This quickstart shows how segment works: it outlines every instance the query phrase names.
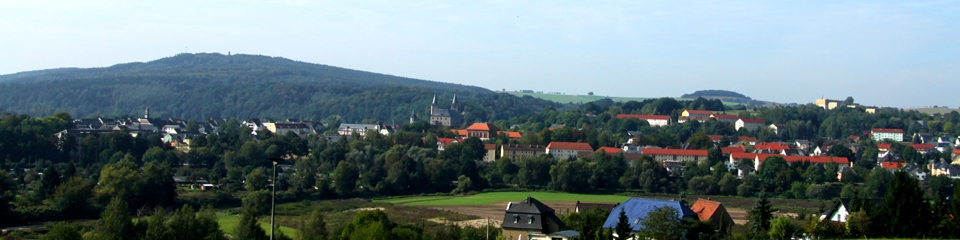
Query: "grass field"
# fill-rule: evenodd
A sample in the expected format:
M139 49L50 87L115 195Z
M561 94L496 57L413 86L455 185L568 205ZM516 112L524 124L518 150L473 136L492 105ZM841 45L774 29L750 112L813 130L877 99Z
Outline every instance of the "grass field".
M223 212L218 212L217 215L221 231L222 229L227 235L233 236L235 227L239 223L240 217L235 215L231 215ZM283 226L278 227L283 233L285 235L292 238L297 234L295 229ZM266 232L269 236L270 230L269 216L266 217L267 222L260 221L261 226ZM265 220L262 217L261 220Z
M378 201L409 206L447 206L470 205L479 205L492 204L506 202L518 202L524 200L527 196L531 196L536 199L543 202L574 202L578 201L587 202L604 202L615 203L624 201L629 198L625 196L611 195L579 194L571 193L545 192L489 192L466 196L450 196L446 197L436 196L430 196L387 199Z

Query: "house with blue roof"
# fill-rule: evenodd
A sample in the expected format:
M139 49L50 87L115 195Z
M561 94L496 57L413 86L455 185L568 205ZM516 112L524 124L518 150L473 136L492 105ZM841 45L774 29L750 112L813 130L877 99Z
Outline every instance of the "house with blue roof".
M678 201L638 198L631 198L614 208L604 223L602 228L615 229L618 222L620 212L623 211L627 217L633 233L635 234L640 231L642 227L641 223L646 216L656 208L661 207L670 207L676 209L678 213L677 218L681 220L687 218L694 220L698 220L697 214L692 210Z

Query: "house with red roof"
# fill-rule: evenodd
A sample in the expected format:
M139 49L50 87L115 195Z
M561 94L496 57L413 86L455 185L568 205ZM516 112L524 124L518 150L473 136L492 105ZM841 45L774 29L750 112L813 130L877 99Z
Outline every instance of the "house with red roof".
M714 227L711 229L719 230L726 233L731 233L732 226L735 224L731 216L722 204L722 203L708 199L698 198L696 202L692 205L691 210L694 211L702 222L707 222Z
M721 141L723 137L722 135L707 135L708 138L713 142L719 144Z
M507 137L511 139L518 139L522 138L522 136L520 132L506 132Z
M735 128L738 132L741 128L745 128L750 131L755 131L759 129L765 125L765 123L763 119L741 118L735 122Z
M681 114L681 116L690 117L703 117L710 118L713 113L712 111L704 110L684 110Z
M768 154L746 153L731 153L730 158L730 164L736 165L739 160L749 160L753 161L754 169L759 171L763 161L764 161L769 157L782 157L789 163L807 162L813 164L823 164L834 163L840 165L852 166L850 161L846 157L823 156L786 156L779 154Z
M497 127L492 124L486 123L474 123L465 129L457 132L463 138L476 137L482 140L488 140L494 137L498 131Z
M440 151L444 151L445 147L446 147L452 144L462 142L458 139L454 138L437 138L437 150Z
M902 162L896 161L898 162L888 161L882 161L884 162L880 162L880 164L881 168L891 170L895 170L899 169L905 165L906 163L907 162Z
M737 141L741 143L746 143L752 145L756 144L756 138L747 136L739 136Z
M876 128L872 128L870 134L873 139L878 142L887 139L895 141L903 141L903 129Z
M708 156L708 150L691 150L671 149L649 148L643 148L641 152L642 154L650 156L655 160L665 163L675 163L693 161L698 163L702 161L706 161Z
M710 120L710 117L708 116L682 116L678 117L678 123L684 123L688 121L697 121L702 123Z
M594 152L593 148L589 144L580 142L551 142L546 148L545 152L559 159L577 158L579 152Z
M646 121L648 122L650 126L665 126L669 125L670 117L667 115L652 115L630 114L618 114L616 117L619 119L631 118L635 118Z
M781 153L791 149L790 145L785 143L763 142L758 143L754 144L754 151L760 153Z
M744 153L745 151L746 150L740 147L722 147L720 148L722 155L730 155L730 154L735 152Z

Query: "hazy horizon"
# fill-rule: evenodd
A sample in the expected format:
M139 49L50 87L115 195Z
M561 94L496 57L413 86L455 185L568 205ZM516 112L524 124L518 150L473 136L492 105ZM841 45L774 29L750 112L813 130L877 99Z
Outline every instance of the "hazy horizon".
M735 91L759 100L789 103L808 103L821 96L839 100L852 95L857 102L868 105L903 107L945 105L956 108L960 98L946 86L960 76L960 1L923 1L900 3L854 2L646 2L589 3L548 1L460 3L428 2L400 2L360 3L298 1L173 1L160 3L122 2L31 1L27 2L0 2L0 27L5 35L0 54L0 74L68 67L102 67L131 62L145 62L186 52L206 52L256 54L418 79L472 85L494 90L529 90L625 97L675 97L698 90L715 89Z

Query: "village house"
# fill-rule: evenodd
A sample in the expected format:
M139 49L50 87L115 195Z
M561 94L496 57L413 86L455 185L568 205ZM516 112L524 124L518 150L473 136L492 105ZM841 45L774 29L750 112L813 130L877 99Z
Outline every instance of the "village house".
M652 115L630 114L618 114L616 117L619 119L632 118L636 118L648 122L650 126L665 126L669 125L670 120L670 116L664 115Z
M741 128L746 128L746 130L753 131L755 131L759 129L765 125L765 124L764 120L760 119L741 118L736 121L735 125L735 129L739 132Z
M485 149L486 153L483 158L483 162L488 163L494 162L496 159L496 155L497 145L495 144L484 144Z
M767 127L777 135L780 135L786 129L784 124L771 124L767 126Z
M344 136L351 135L354 133L358 133L361 137L366 135L368 131L372 130L379 134L382 134L381 130L381 126L378 124L361 124L345 123L341 123L338 129L338 135Z
M497 127L492 124L486 123L474 123L465 129L457 132L459 135L460 133L462 138L476 137L483 141L489 140L495 137L495 134L499 131Z
M720 122L727 122L725 123L735 124L736 122L739 118L740 117L736 115L724 114L713 114L710 116Z
M514 163L525 158L530 158L542 153L545 153L546 149L546 146L538 145L509 144L508 144L501 145L500 158L510 158Z
M700 220L700 221L708 223L718 232L727 233L727 234L731 233L732 227L735 224L731 216L722 204L722 203L708 199L698 198L696 202L691 206L691 210L696 213Z
M554 210L541 202L529 196L521 202L510 202L507 204L501 226L503 239L531 239L534 234L549 234L559 232L565 230L566 226L556 215Z
M707 160L708 154L708 150L691 150L669 149L643 148L642 154L651 156L655 160L664 163L676 163L692 161L698 163Z
M696 213L678 201L674 201L642 198L630 198L613 209L608 216L601 227L612 230L615 229L619 221L619 216L622 211L627 216L631 230L631 234L635 235L643 228L642 221L646 218L648 214L656 209L665 207L674 208L678 213L677 219L695 221L699 219Z
M876 141L882 141L888 139L894 141L903 141L903 129L875 128L871 128L871 137Z
M446 147L451 145L452 144L459 143L460 141L459 139L453 138L437 138L437 150L440 151L444 151Z
M594 152L593 148L587 143L571 142L552 142L545 148L545 153L553 156L559 159L568 159L577 157L579 152Z

